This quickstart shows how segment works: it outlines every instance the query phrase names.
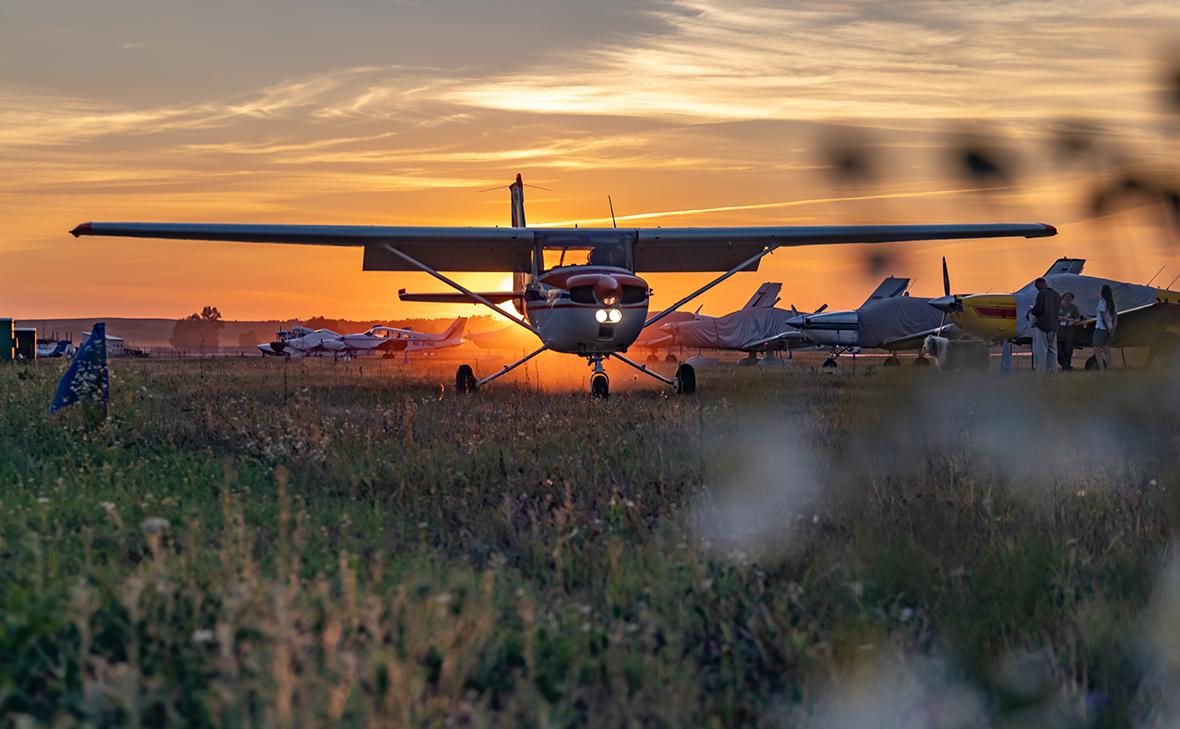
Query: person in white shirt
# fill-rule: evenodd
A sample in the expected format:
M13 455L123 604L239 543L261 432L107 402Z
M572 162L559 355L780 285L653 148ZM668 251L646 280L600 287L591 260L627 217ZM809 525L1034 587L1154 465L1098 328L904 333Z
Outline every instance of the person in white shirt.
M1096 311L1096 320L1093 341L1095 358L1101 371L1107 369L1111 359L1110 342L1117 326L1117 311L1110 285L1103 285Z

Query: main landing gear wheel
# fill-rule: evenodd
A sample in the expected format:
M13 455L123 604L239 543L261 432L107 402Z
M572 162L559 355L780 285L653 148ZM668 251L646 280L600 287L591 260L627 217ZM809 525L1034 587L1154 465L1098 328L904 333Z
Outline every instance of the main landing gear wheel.
M691 365L685 364L681 364L676 371L674 379L674 389L679 394L692 394L696 391L695 370Z
M645 363L650 366L651 365L657 364L661 361L659 357L654 352L646 358Z
M591 376L590 386L591 396L595 398L605 399L609 397L609 380L606 374L601 373L597 373Z
M899 358L895 355L891 355L882 362L882 366L889 367L893 367L900 366L901 363Z
M913 363L913 367L930 367L931 365L929 359L926 357L920 356L915 359Z
M478 388L478 382L470 365L465 364L458 367L456 374L456 391L460 393L466 393L475 392Z
M1086 361L1084 366L1086 371L1094 371L1099 369L1098 361L1095 356L1091 355Z
M677 363L678 361L677 357L673 353L668 353L664 360L666 363L673 364Z
M833 368L837 367L837 362L835 358L828 358L823 362L822 367L827 368Z

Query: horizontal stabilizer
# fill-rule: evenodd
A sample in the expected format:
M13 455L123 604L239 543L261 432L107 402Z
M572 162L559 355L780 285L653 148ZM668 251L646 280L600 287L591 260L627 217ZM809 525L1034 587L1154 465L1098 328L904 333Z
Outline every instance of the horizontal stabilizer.
M403 289L399 289L399 300L406 302L448 303L473 304L479 303L462 293L450 293L446 292L432 293L410 293ZM495 304L509 302L521 295L515 292L474 292L479 296Z

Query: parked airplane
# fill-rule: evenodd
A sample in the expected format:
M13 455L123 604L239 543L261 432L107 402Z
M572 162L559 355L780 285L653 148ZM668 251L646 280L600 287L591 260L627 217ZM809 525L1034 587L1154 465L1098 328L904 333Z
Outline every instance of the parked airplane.
M788 325L788 321L799 314L793 308L789 311L775 308L782 283L768 281L761 286L741 309L720 317L697 315L685 321L666 323L660 328L672 337L668 345L694 349L732 350L746 352L750 355L742 363L750 364L758 362L757 353L775 351L812 345L798 330Z
M761 259L782 247L791 246L1019 236L1040 237L1055 235L1056 229L1046 224L1025 224L683 228L526 228L523 183L519 174L510 186L511 226L482 228L87 222L74 227L72 235L354 246L364 247L364 270L424 271L455 290L454 294L401 294L404 301L480 303L539 336L540 348L484 378L477 378L469 364L458 367L455 387L462 392L474 391L548 350L584 356L593 369L590 381L591 394L606 397L610 386L602 362L611 357L686 394L695 390L695 371L682 363L670 379L623 355L643 331L738 272L756 270ZM710 271L723 273L659 313L649 316L650 287L636 272L670 272L674 271ZM490 293L473 292L440 271L512 272L514 290ZM512 300L524 317L501 310L496 304Z
M460 316L442 333L435 334L416 332L412 330L383 326L375 326L363 333L344 335L341 339L344 353L359 354L379 352L387 355L396 352L416 352L435 351L460 345L463 341L462 335L468 319Z
M310 330L304 327L296 327L291 330L291 336L281 338L268 344L271 353L291 357L299 357L325 353L340 354L344 349L340 334L328 329ZM266 355L263 345L259 345L259 349Z
M1053 264L1043 277L1059 293L1071 292L1083 318L1074 340L1077 348L1092 346L1096 307L1103 284L1111 286L1118 311L1118 325L1111 340L1112 348L1146 346L1151 348L1150 359L1158 355L1170 357L1180 352L1180 292L1097 277L1082 275L1085 259L1060 258ZM1014 292L1006 294L952 294L945 257L943 261L944 296L930 301L930 305L940 311L964 333L992 342L1008 340L1019 345L1031 342L1031 323L1027 315L1036 298L1035 281ZM1098 366L1092 355L1085 363L1088 370Z
M307 327L295 326L288 330L280 329L276 331L277 340L267 343L263 343L256 345L263 356L285 356L283 350L287 341L305 336L315 331Z
M932 311L928 304L929 298L911 297L908 292L911 278L887 277L859 308L851 310L799 315L787 322L802 332L805 337L820 346L831 347L831 354L822 366L835 368L839 354L850 351L856 353L863 349L884 349L891 355L882 363L887 367L901 364L896 352L910 350L920 350L927 335L945 331L943 317ZM930 362L919 353L914 366L927 366Z

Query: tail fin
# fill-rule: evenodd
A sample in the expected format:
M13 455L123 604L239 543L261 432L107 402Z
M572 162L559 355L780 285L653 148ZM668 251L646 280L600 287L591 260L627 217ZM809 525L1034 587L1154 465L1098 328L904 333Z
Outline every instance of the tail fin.
M877 300L892 298L900 296L905 293L912 279L895 277L890 276L884 279L880 285L869 296L862 306Z
M452 341L460 338L465 328L468 319L464 317L459 317L451 324L443 334L442 341Z
M776 282L767 282L762 284L752 297L745 305L742 309L771 308L780 300L778 296L783 284Z
M1087 259L1079 259L1064 257L1058 259L1048 270L1045 275L1061 274L1062 273L1081 274Z
M515 182L509 186L511 205L511 223L512 227L526 227L524 206L523 183L521 175L517 173Z

